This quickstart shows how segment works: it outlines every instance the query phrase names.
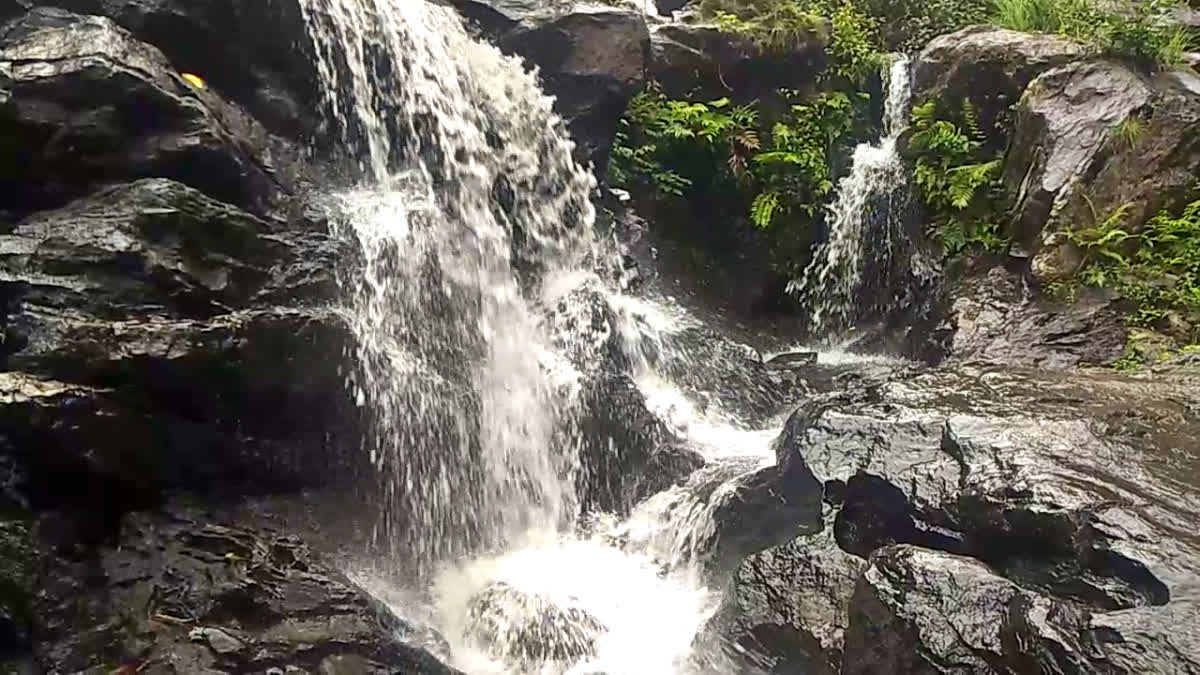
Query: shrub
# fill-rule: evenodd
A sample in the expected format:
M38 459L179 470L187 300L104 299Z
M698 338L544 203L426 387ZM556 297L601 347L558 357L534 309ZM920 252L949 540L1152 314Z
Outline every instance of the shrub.
M1025 32L1056 33L1094 47L1102 53L1148 66L1175 66L1182 62L1184 53L1194 44L1194 35L1187 29L1165 20L1165 14L1175 3L1171 0L1155 0L1131 3L1119 9L1111 9L1094 0L995 0L994 22L1004 27Z
M1001 236L1001 227L996 223L993 194L998 188L999 159L984 157L984 144L976 113L969 101L963 101L960 123L939 115L937 101L913 107L912 132L907 150L914 162L913 176L917 195L930 214L929 234L941 242L945 255L954 255L969 249L980 249L997 252L1006 248L1009 242Z
M813 215L832 191L831 155L842 147L856 126L858 111L851 96L838 92L820 94L790 106L790 112L772 125L769 135L758 132L759 114L753 105L735 106L725 99L706 103L668 99L653 87L635 97L619 131L610 166L610 182L623 187L643 186L661 194L684 196L690 194L725 195L744 201L752 224L764 230L771 227L787 214Z
M1136 326L1158 327L1173 314L1191 327L1187 341L1200 341L1200 200L1186 206L1178 215L1165 211L1159 213L1135 233L1125 225L1129 206L1120 207L1094 225L1068 232L1069 240L1081 250L1083 257L1076 281L1088 286L1113 289L1136 304L1136 309L1130 316L1130 323Z

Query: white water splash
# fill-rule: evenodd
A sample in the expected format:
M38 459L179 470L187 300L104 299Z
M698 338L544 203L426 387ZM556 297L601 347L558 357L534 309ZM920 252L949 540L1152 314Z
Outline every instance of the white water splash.
M330 196L338 233L359 244L362 268L346 273L346 317L356 337L351 384L368 423L366 449L378 470L381 554L358 579L377 594L407 604L432 596L430 615L452 645L451 661L472 673L531 672L497 660L468 630L472 601L498 582L554 607L578 607L606 627L592 654L573 663L545 663L539 672L683 673L694 635L715 608L719 594L703 587L694 564L697 544L712 532L711 514L728 480L769 462L771 429L750 427L710 402L698 402L656 370L665 359L687 364L689 356L671 345L671 336L700 323L671 303L629 298L607 288L595 270L605 262L592 233L594 179L572 159L572 145L548 98L520 62L470 38L450 9L419 0L301 0L320 59L325 105L347 145L361 157L367 185ZM639 386L657 413L711 464L688 481L648 500L625 522L602 518L587 536L576 535L578 439L571 434L582 376L615 334ZM589 306L578 298L589 292L602 298L616 318L615 325L593 327ZM419 579L430 586L400 593L387 579Z
M819 247L800 279L790 282L788 291L799 296L811 310L811 332L818 335L850 330L864 306L874 304L861 297L867 269L887 270L902 235L893 208L892 195L905 186L907 178L903 163L896 149L897 139L907 127L911 94L910 65L908 58L900 58L892 65L889 76L884 120L886 136L877 144L861 144L854 150L851 172L840 180L836 199L829 209L827 238ZM876 203L880 198L887 202L880 208Z

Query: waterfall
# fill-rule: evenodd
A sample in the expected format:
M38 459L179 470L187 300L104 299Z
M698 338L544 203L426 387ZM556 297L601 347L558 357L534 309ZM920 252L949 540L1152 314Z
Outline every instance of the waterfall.
M888 288L894 265L902 257L899 248L905 240L901 202L905 198L906 172L896 147L899 136L907 128L911 93L911 64L905 56L892 63L887 82L884 121L885 135L877 144L865 143L854 149L851 172L840 180L836 197L828 212L828 235L816 250L801 278L790 283L788 290L799 297L809 309L811 330L815 336L832 336L853 329L856 321L865 318L863 310L885 308L889 298L872 296L884 295L893 289Z
M344 315L354 337L348 379L366 422L364 447L377 471L378 546L355 579L382 598L415 596L449 643L454 664L471 673L543 672L671 673L684 671L693 640L720 598L702 582L699 563L718 502L732 493L725 484L775 460L769 443L781 423L778 409L751 419L725 410L731 396L748 397L759 384L743 372L736 380L724 372L747 362L744 345L720 352L695 342L700 323L665 298L630 298L611 285L613 258L594 233L593 176L572 159L574 147L533 72L493 47L470 38L454 11L425 0L300 0L319 61L325 116L349 152L361 160L362 184L327 195L335 233L358 245L359 259L342 272ZM710 466L643 503L626 518L596 513L584 528L577 485L589 483L580 456L590 441L583 422L594 404L580 390L614 375L626 378L677 441L688 444ZM593 643L580 637L600 630Z
M302 5L319 55L326 109L346 142L362 159L367 185L336 197L342 235L357 241L362 252L362 270L347 281L347 315L357 339L352 386L369 420L368 449L383 481L382 533L397 557L419 567L494 546L534 529L551 530L573 517L572 456L552 441L563 406L541 360L551 348L519 277L586 265L592 256L592 176L572 160L572 146L547 97L519 62L468 36L453 10L419 0L303 0Z

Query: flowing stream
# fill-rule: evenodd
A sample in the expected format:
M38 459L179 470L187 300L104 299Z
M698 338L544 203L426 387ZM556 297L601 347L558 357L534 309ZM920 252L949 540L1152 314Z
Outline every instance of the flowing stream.
M423 597L456 665L471 673L538 672L672 673L685 671L691 643L719 597L701 582L701 544L711 533L711 513L729 480L774 460L768 446L779 420L735 414L694 378L696 372L721 368L722 358L697 359L679 337L699 323L669 301L623 297L610 282L615 257L593 235L592 175L572 160L572 145L548 98L522 63L469 36L452 10L420 0L302 0L310 32L318 48L327 115L361 163L366 180L358 188L328 196L338 227L361 248L361 266L345 273L345 314L357 337L349 380L369 425L366 448L378 472L375 567L389 572L360 579L381 597L394 596L396 579L415 586L404 598ZM709 463L686 483L644 500L627 519L592 513L584 523L579 489L592 481L580 459L588 439L585 422L597 404L582 394L615 360L663 424Z
M839 182L837 196L828 213L828 233L801 277L789 284L789 291L799 296L811 312L811 332L819 336L843 336L871 309L875 313L887 308L887 297L871 297L891 290L888 281L895 264L902 261L902 243L906 243L902 219L903 209L897 202L906 198L906 170L897 150L897 140L907 127L911 94L911 65L908 57L900 57L891 65L886 87L885 136L877 143L863 143L854 150L851 172Z

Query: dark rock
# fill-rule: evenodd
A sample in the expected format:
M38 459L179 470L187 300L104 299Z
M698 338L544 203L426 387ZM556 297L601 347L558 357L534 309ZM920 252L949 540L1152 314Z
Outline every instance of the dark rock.
M343 354L348 336L340 319L331 315L263 311L224 316L208 321L101 323L65 320L51 329L57 339L44 350L22 356L20 363L31 370L58 374L89 385L72 385L33 379L18 373L8 374L15 394L6 407L12 418L2 435L33 470L31 492L48 500L56 494L115 507L143 505L170 487L200 490L265 492L352 478L358 469L358 453L346 452L355 445L355 413L332 354ZM78 484L73 492L55 486L69 476ZM43 414L33 416L27 408L35 403Z
M322 672L339 663L357 663L359 673L455 673L424 649L403 643L402 638L419 635L420 629L402 621L290 536L211 521L207 513L172 508L168 515L131 514L125 518L118 541L74 560L56 556L42 569L31 605L38 622L33 641L37 664L47 672L79 672L119 665L156 672L269 672L273 669Z
M692 0L655 0L655 6L658 13L664 16L669 16L674 12L684 8Z
M741 477L723 489L711 515L715 528L710 557L710 567L719 570L731 570L743 559L766 549L781 545L799 536L816 533L822 529L822 486L801 460L781 466L766 467Z
M0 144L0 193L4 194L3 208L27 211L59 204L97 184L146 177L168 177L190 185L224 201L260 211L268 207L275 181L259 161L265 139L246 131L254 126L247 118L235 114L212 92L198 90L184 81L159 50L139 41L108 19L41 7L0 28L0 122L8 130Z
M1060 36L1024 33L988 26L973 26L932 40L921 53L914 67L913 80L913 100L919 104L934 98L955 106L966 98L977 108L982 130L988 135L990 147L1001 151L1005 146L1011 125L1007 123L1007 112L1020 98L1027 85L1042 72L1086 57L1089 51L1083 46Z
M807 415L798 450L825 485L826 499L838 508L832 529L840 549L862 556L897 542L972 557L1040 602L1081 607L1093 615L1093 624L1120 618L1130 609L1139 612L1141 632L1117 640L1127 654L1142 648L1142 663L1174 663L1173 641L1193 639L1172 635L1171 618L1197 611L1184 590L1198 576L1192 561L1199 543L1183 526L1200 506L1195 497L1195 444L1189 440L1200 422L1193 393L1195 378L1181 373L1145 381L1104 374L1039 374L1009 368L941 370L887 383L857 402L821 408ZM891 641L895 659L912 659L912 635ZM951 595L958 586L933 586L932 595ZM940 633L917 617L923 636ZM1088 655L1087 664L1101 663L1105 657ZM852 651L847 640L847 668Z
M78 13L108 16L140 40L161 49L178 71L197 74L223 96L244 106L256 119L275 132L294 137L309 137L316 131L317 120L311 102L319 98L315 51L309 38L300 3L295 0L266 0L250 3L225 0L203 3L192 3L175 0L52 0L36 4L53 5Z
M576 487L585 511L625 512L644 495L644 488L639 487L658 449L674 437L671 432L647 407L645 399L629 376L603 372L586 384L579 403L581 414L576 428L568 430L569 435L579 443L581 465Z
M1029 593L1013 583L997 576L977 560L906 546L896 546L877 552L855 591L846 642L844 674L888 672L902 674L947 671L1018 673L1035 672L1127 672L1089 663L1088 612Z
M828 26L814 28L790 49L783 52L766 51L748 38L738 37L709 24L671 22L657 25L651 28L651 60L649 66L650 79L660 84L665 94L670 97L697 100L713 100L726 96L742 102L762 97L778 98L777 90L782 87L801 90L811 87L825 65L825 50L829 41Z
M490 586L471 599L465 636L481 643L492 656L526 672L533 672L548 663L572 663L595 654L595 641L608 630L603 624L580 608L558 606L548 599L520 591L500 581Z
M680 441L671 441L660 446L650 457L642 470L636 474L630 500L630 504L636 504L675 485L682 485L687 478L706 465L706 461L699 452Z
M469 19L475 22L485 35L507 52L517 54L538 68L547 92L556 97L556 111L565 118L584 158L592 161L598 174L603 176L617 125L630 99L645 84L649 47L649 38L644 15L638 9L600 4L576 7L557 4L539 5L510 0L449 0Z
M818 352L804 351L806 352L791 352L777 355L769 359L766 363L767 368L781 368L786 369L816 364L818 360Z
M840 673L845 631L849 623L849 605L856 581L866 565L863 560L840 549L834 540L832 530L834 511L828 511L824 531L751 555L737 567L722 599L721 606L697 639L696 646L704 672L718 673L739 672L810 673L817 675Z
M152 311L179 317L205 317L248 306L280 275L288 275L287 285L304 288L305 282L296 276L306 262L288 243L286 234L275 234L276 225L212 199L183 184L164 179L149 179L109 188L57 210L41 212L22 221L0 239L0 284L10 289L5 295L45 307L83 311L101 318L127 318ZM325 297L333 295L332 272L306 271L324 277L307 283L323 288Z
M1120 356L1126 344L1125 304L1105 291L1088 291L1067 306L1038 298L1023 276L996 265L985 272L971 273L959 278L948 278L944 285L946 312L934 332L939 343L937 360L968 361L979 360L1060 370L1081 365L1099 365L1109 363Z

